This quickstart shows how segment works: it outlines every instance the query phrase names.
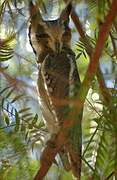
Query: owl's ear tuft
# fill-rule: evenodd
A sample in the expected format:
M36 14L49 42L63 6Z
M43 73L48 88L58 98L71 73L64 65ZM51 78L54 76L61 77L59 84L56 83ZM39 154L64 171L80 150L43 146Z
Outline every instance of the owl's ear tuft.
M71 3L67 4L66 8L61 12L60 19L61 22L64 22L69 20L69 18L72 8L72 3L70 2Z
M38 7L40 6L36 3L33 3L32 0L30 0L29 3L29 11L30 17L32 21L35 20L37 20L39 22L43 22L43 20L40 12Z

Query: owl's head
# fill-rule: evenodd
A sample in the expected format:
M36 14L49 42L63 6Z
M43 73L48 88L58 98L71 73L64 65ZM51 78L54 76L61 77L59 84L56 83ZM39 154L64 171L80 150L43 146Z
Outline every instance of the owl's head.
M53 20L49 21L43 19L40 12L37 4L34 5L31 0L30 7L30 15L31 19L30 32L30 38L31 44L33 48L37 55L39 55L45 51L51 51L56 53L60 53L63 48L66 47L70 47L71 39L71 31L69 27L69 16L71 12L72 7L71 3L68 4L65 9L61 12L60 16L57 20Z

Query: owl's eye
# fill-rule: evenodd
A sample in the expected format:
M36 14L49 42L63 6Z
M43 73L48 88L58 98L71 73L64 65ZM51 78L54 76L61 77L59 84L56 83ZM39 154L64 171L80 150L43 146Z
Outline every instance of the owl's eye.
M50 36L48 34L44 33L42 34L36 34L36 38L38 39L43 38L48 38Z

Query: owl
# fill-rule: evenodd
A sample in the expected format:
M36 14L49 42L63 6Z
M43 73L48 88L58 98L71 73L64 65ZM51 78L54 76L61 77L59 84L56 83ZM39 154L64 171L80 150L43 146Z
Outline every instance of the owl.
M30 9L31 24L30 22L29 35L30 43L36 55L39 69L38 76L38 81L37 83L38 87L40 108L41 108L43 119L45 120L48 130L51 134L51 138L55 138L57 134L62 126L63 122L66 120L69 115L70 108L73 108L69 101L75 99L76 94L80 86L80 80L77 68L75 59L75 55L71 48L71 30L69 26L69 18L73 4L69 3L61 13L58 19L54 20L44 20L42 17L37 4L34 5L31 1L29 11ZM63 163L64 167L68 170L73 168L74 174L80 173L81 139L81 114L77 124L70 130L68 144L64 146L61 150L59 154Z

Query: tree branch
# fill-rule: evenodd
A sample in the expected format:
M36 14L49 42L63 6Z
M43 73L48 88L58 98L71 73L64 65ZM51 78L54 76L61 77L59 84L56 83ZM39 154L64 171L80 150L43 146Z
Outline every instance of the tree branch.
M87 36L83 27L79 19L79 18L74 9L73 8L71 16L73 21L75 25L77 30L79 33L81 37L81 40L85 46L87 54L88 54L91 59L92 52L93 50L93 48L88 37ZM105 82L103 76L103 75L99 66L98 64L97 72L98 73L96 73L99 84L100 89L104 98L104 101L107 105L108 103L109 102L110 102L111 97L109 92L107 88L106 87Z
M108 14L105 19L105 21L100 28L99 34L94 51L92 54L89 66L83 82L79 92L77 101L80 102L77 107L74 108L72 113L78 114L81 110L84 104L85 99L88 91L90 87L92 81L96 73L98 67L99 59L101 55L107 37L113 21L115 18L117 14L117 1L115 0L113 0L113 1ZM68 133L67 129L68 129L75 124L73 123L75 123L73 119L66 119L68 120L64 121L63 125L58 134L56 138L56 141L53 142L53 147L50 146L50 144L45 148L42 155L41 166L34 180L40 180L44 178L48 171L54 160L56 155L64 144L66 143L68 134L66 133Z
M105 42L109 33L111 26L117 14L117 1L115 0L113 0L111 7L108 14L105 19L105 22L101 25L99 33L99 36L97 40L96 45L94 52L93 52L91 57L89 66L85 77L80 90L79 93L80 94L81 94L82 94L82 98L81 95L80 95L80 99L83 100L84 100L84 95L86 98L86 95L90 86L91 81L93 80L94 76L96 73L98 67L99 59L101 55L102 51L104 47Z

